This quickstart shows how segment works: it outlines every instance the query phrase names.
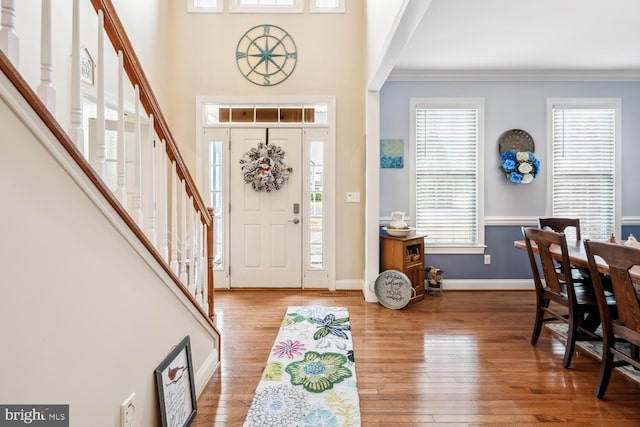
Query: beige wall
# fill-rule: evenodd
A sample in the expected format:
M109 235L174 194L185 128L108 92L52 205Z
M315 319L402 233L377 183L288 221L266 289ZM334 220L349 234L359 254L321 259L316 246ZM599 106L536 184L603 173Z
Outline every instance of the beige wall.
M103 203L93 201L50 154L48 150L64 152L32 112L18 116L7 106L25 104L0 72L0 118L2 125L0 168L0 192L4 200L0 215L0 256L2 260L2 277L0 283L0 334L2 338L0 402L4 404L70 404L71 426L119 426L120 405L132 393L136 394L138 427L154 427L159 425L157 396L153 371L177 343L190 334L196 375L205 365L212 369L218 358L212 331L174 293L175 287L155 264L147 262L148 252L135 250L141 243L124 237L119 226L109 221L100 207Z
M364 107L363 102L365 82L364 0L348 0L346 14L187 14L185 1L170 2L169 49L171 115L169 120L172 131L191 170L195 171L196 120L195 109L197 96L335 96L337 107L337 178L336 231L337 254L336 280L362 280L364 267L364 197L360 204L346 204L346 191L359 191L364 196ZM295 71L284 83L271 87L261 87L249 82L240 74L235 61L235 51L238 41L246 31L256 25L265 23L280 26L292 36L298 48L298 61Z
M186 1L166 0L142 1L120 0L111 0L132 43L146 75L156 96L162 107L163 112L166 116L170 115L173 104L168 96L167 90L170 85L168 63L172 61L170 51L167 49L169 36L167 29L170 3L177 3L186 4ZM145 22L141 26L141 20Z

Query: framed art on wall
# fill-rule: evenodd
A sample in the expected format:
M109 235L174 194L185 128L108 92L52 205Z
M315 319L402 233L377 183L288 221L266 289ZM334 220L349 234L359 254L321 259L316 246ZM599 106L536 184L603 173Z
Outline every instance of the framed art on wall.
M163 427L173 426L180 427L189 426L195 417L197 410L193 368L191 356L190 337L186 336L169 354L156 369L155 373L161 417Z
M404 143L402 139L380 139L380 168L403 168Z

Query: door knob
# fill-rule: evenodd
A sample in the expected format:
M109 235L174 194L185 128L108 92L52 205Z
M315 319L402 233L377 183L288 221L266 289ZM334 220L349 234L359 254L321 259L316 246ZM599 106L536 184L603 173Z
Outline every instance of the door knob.
M300 219L296 218L292 220L287 221L290 222L291 222L295 224L299 224L300 223Z

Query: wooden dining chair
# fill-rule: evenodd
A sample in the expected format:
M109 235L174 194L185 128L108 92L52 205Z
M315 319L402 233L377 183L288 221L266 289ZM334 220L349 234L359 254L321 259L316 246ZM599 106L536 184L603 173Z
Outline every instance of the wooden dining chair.
M597 300L600 308L600 316L602 320L603 348L600 375L594 394L599 398L603 397L607 388L613 367L631 365L640 370L640 363L638 351L640 344L640 307L630 270L634 266L640 266L640 250L626 246L588 240L584 243ZM607 307L606 290L598 270L596 257L600 257L608 267L613 294L616 300L617 310L617 316L612 316ZM625 342L629 344L629 350L624 350L621 345Z
M547 227L556 232L566 233L567 228L573 228L575 231L575 236L577 241L581 240L580 222L579 218L551 217L547 217L545 218L539 218L539 227L543 229L547 228Z
M549 229L553 231L566 234L567 229L572 230L573 228L575 235L577 243L581 240L581 231L579 218L557 217L547 217L543 218L539 218L538 222L541 229ZM571 271L572 277L574 282L588 282L588 271L581 268L572 266ZM555 260L557 270L561 273L560 262ZM564 280L564 278L561 274L561 279Z
M536 291L536 316L531 338L532 346L537 343L543 324L552 321L561 321L568 324L567 341L563 362L565 369L570 366L577 340L600 340L591 330L581 327L588 315L590 319L599 316L598 306L592 287L586 283L575 284L572 278L565 234L537 228L528 228L522 227ZM552 244L560 248L562 261L559 272L554 262L551 252Z

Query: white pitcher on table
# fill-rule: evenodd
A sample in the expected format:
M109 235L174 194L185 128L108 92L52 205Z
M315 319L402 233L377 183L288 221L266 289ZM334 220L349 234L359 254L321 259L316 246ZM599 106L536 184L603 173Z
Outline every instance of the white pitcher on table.
M409 228L407 224L404 220L404 212L402 211L391 212L391 221L389 225L390 228L401 229L405 228L403 229Z

